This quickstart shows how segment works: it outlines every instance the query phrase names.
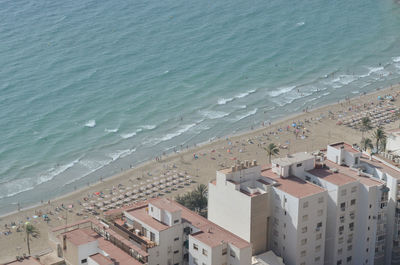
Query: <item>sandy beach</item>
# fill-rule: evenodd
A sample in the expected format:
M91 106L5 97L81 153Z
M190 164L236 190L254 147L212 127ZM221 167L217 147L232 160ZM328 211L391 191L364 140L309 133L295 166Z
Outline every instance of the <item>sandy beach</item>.
M280 156L300 151L313 151L323 148L329 143L337 141L345 141L351 144L359 143L361 139L361 131L342 125L338 125L338 121L363 111L372 109L380 103L386 107L388 101L378 100L378 96L392 95L395 99L391 104L396 107L400 107L400 84L389 88L365 95L358 95L353 98L313 110L306 110L296 115L268 124L261 124L260 127L238 135L229 136L222 138L187 149L180 150L167 156L160 157L114 176L71 193L29 209L24 209L0 218L0 264L14 259L16 255L21 255L27 251L24 233L20 227L27 221L31 222L41 230L41 237L33 240L31 244L32 254L47 252L49 248L47 241L47 231L53 227L87 218L101 217L101 210L95 210L100 214L94 216L91 210L85 209L105 200L109 200L153 183L179 175L184 176L182 183L169 187L169 192L165 189L154 192L147 196L158 196L174 197L178 194L187 192L200 183L206 184L215 178L216 170L231 166L238 160L257 160L259 164L268 164L268 158L264 149L270 142L280 146ZM399 120L384 125L385 129L399 128ZM300 125L300 129L294 128L293 123ZM364 134L368 137L372 130ZM130 204L135 202L131 201L123 204ZM44 216L48 216L49 220L45 220Z

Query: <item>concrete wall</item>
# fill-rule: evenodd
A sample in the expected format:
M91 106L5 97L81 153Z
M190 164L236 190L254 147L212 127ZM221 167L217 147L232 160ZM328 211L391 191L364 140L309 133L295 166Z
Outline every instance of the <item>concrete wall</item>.
M251 218L251 197L236 190L232 186L233 184L229 182L221 182L217 182L217 185L210 183L208 191L208 219L213 222L249 242L251 238L250 226Z

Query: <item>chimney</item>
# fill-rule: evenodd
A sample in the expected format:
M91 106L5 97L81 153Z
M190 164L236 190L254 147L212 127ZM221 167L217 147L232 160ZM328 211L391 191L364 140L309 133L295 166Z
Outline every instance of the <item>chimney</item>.
M257 161L255 160L253 160L253 166L257 166Z
M244 163L242 161L240 165L241 169L244 169Z
M232 166L231 168L231 172L235 172L236 170L236 166Z
M249 161L247 160L245 160L245 165L248 169L249 165Z
M342 145L341 144L340 149L344 149L344 145Z
M63 238L63 249L66 250L67 249L66 240L67 237L64 233Z

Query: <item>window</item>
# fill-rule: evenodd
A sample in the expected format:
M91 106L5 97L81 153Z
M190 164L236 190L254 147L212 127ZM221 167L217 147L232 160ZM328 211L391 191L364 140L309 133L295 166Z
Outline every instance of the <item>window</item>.
M151 207L151 212L155 211L154 210L152 206Z
M317 247L316 245L315 252L319 252L321 249L321 245L318 245Z
M323 197L319 197L318 199L318 203L323 203L324 199Z
M302 233L306 233L307 231L307 226L306 226L302 228Z
M193 244L193 248L194 250L198 250L198 245L197 244Z
M320 261L320 257L318 256L319 257L315 257L315 262L316 262Z
M343 212L345 209L345 203L344 202L340 204L340 207Z
M309 204L308 202L304 202L303 204L303 208L307 208Z
M178 223L179 221L179 219L175 220L174 219L174 224Z
M174 253L174 254L178 254L179 252L179 250L175 250Z
M231 249L230 252L230 256L234 258L235 258L235 251L234 253Z
M302 163L299 163L295 166L297 167L301 167L302 165Z
M178 241L179 239L179 237L177 237L173 239L175 240L173 241Z
M227 248L223 248L225 249L222 249L222 255L226 255L227 253Z
M352 250L352 245L348 245L347 250L350 251Z
M356 203L356 199L352 199L351 201L351 205L355 205Z
M208 253L206 249L204 249L203 248L202 253L204 256L208 256Z
M320 216L324 215L323 214L323 210L321 209L317 211L317 215Z
M83 259L82 258L81 263L87 263L87 259Z
M346 188L345 190L344 188L341 192L341 196L346 196L347 192Z
M339 230L340 235L344 230L344 226L340 226L338 232Z
M355 164L358 164L359 162L359 158L357 157L355 157Z
M306 255L306 251L304 250L302 251L301 252L301 257L305 257Z
M274 225L279 225L279 219L275 218L274 219Z
M348 261L346 262L351 262L352 261L352 257L350 256L349 257L348 256L346 260Z
M337 265L341 265L342 263L341 259L340 261L339 259L337 262Z
M304 215L303 214L302 221L307 221L308 219L308 215Z
M155 241L155 234L152 232L150 232L150 239L151 241Z
M355 186L351 188L351 193L355 193L357 191L357 187Z
M307 243L307 239L302 239L301 241L301 245L305 245Z
M273 235L277 237L279 235L277 230L275 228L273 231Z
M318 233L317 235L316 233L316 240L318 240L322 238L322 233Z
M198 265L198 259L197 258L193 258L193 263L196 265Z
M317 229L321 228L322 226L322 222L318 222L320 223L317 223Z
M338 239L338 243L341 244L343 243L344 239L343 237L339 237Z
M338 255L341 255L343 251L342 252L342 248L341 248L339 249L338 250Z
M369 248L368 249L367 247L366 252L369 252Z
M354 223L353 222L349 224L349 228L352 232L354 229Z

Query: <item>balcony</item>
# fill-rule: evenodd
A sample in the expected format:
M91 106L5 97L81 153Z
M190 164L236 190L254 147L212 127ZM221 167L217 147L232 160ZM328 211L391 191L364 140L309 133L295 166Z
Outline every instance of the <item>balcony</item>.
M123 224L120 222L115 222L114 224L116 228L120 229L122 231L127 234L130 240L134 241L134 243L143 250L147 252L148 249L156 246L156 243L141 235L137 233L135 233L133 228L129 228L127 225Z

